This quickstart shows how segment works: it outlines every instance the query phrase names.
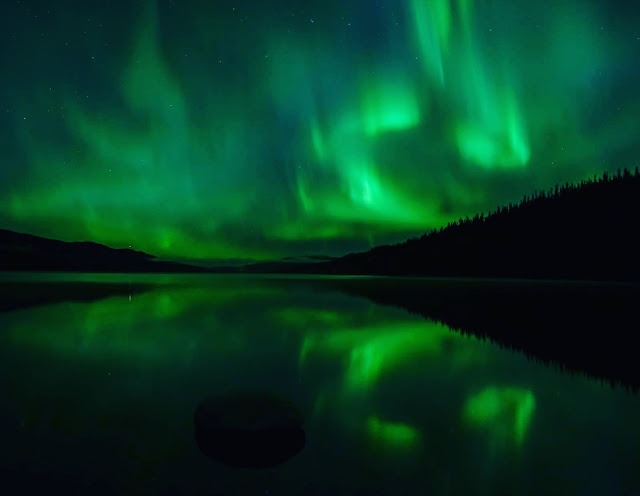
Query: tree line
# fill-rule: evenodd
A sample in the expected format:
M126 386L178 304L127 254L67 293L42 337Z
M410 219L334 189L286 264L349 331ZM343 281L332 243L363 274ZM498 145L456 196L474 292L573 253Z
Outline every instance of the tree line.
M619 170L614 174L605 173L574 184L567 183L525 195L519 203L500 206L488 214L481 213L454 221L438 229L396 245L381 246L364 253L351 254L334 261L317 265L315 272L354 274L413 275L434 276L616 280L640 280L640 268L636 227L640 206L640 172L637 166L633 172L627 169Z

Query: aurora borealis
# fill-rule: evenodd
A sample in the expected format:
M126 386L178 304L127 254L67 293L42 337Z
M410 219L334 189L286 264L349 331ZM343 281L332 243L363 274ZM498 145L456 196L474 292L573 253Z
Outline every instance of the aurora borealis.
M66 240L90 240L116 247L131 247L171 259L263 259L310 254L339 254L405 238L519 198L538 189L640 164L637 116L640 112L640 10L623 2L567 0L563 2L443 0L317 1L230 1L86 2L66 0L54 3L9 0L0 6L2 91L0 106L0 227Z

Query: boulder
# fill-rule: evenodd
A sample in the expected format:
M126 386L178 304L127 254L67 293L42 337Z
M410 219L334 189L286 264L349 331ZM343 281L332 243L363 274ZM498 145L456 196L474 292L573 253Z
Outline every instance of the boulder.
M235 467L252 468L265 468L277 466L300 452L305 444L305 433L302 426L304 418L294 404L287 400L268 393L258 392L241 392L236 391L208 397L199 404L194 415L195 439L201 451L207 456L221 463Z

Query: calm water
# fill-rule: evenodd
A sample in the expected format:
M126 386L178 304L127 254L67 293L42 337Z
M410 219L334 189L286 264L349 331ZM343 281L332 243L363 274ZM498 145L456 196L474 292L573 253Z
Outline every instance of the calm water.
M68 279L120 284L117 294L85 302L62 301L27 305L0 314L0 494L64 489L69 494L405 494L559 494L640 494L640 397L579 376L565 374L485 341L465 337L401 309L379 306L361 298L315 287L312 280L237 276L75 276L47 276L47 284ZM193 414L202 398L233 389L268 391L293 401L305 413L306 448L278 468L258 471L225 467L202 455L194 440ZM41 275L19 276L37 282Z

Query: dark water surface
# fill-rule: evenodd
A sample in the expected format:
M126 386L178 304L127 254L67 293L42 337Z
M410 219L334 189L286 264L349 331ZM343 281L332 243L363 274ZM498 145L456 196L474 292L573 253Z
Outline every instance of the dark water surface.
M640 396L578 374L562 374L557 366L547 366L486 340L465 336L421 316L336 289L336 279L290 278L229 275L5 275L0 276L2 304L0 325L0 494L156 494L165 495L394 494L404 495L501 494L640 494ZM203 398L231 390L256 390L286 398L304 412L306 443L302 452L275 468L260 470L231 468L205 457L194 440L194 412ZM377 279L361 279L373 288Z

